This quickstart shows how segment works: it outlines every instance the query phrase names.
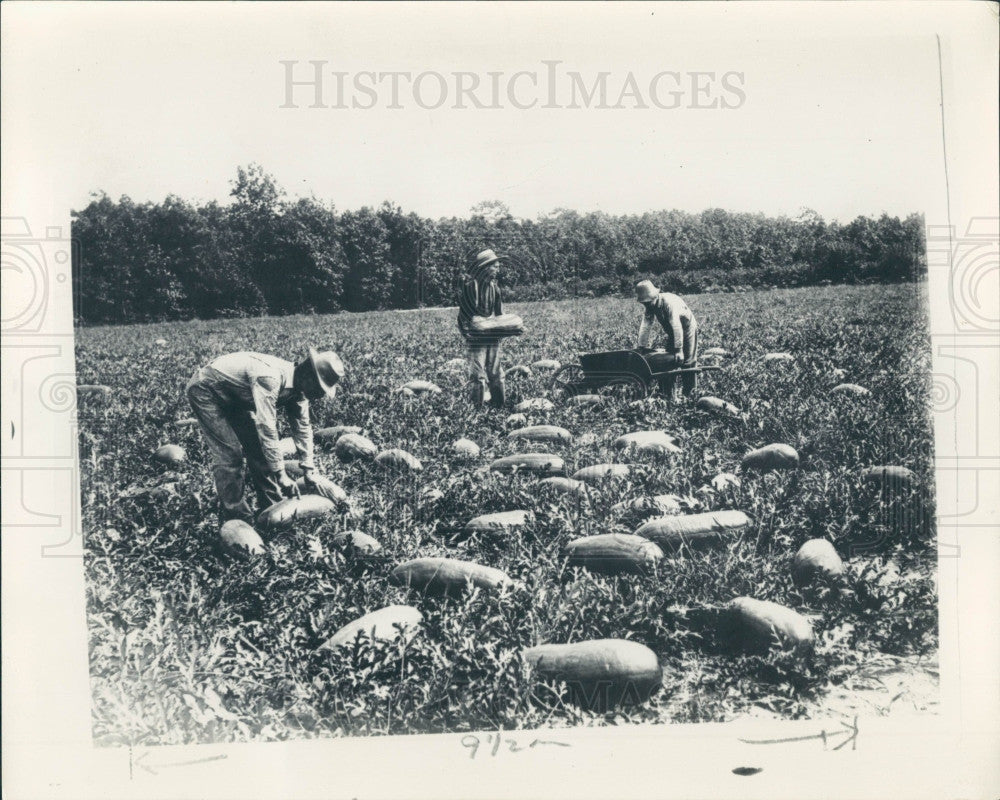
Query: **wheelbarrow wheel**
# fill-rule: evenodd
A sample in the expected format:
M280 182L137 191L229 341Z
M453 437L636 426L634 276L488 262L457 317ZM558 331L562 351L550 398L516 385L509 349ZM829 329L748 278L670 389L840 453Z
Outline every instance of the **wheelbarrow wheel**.
M550 387L554 398L564 400L584 392L584 372L580 364L567 364L558 369L551 379Z
M650 388L642 379L636 376L620 376L609 380L602 386L599 392L601 395L629 402L646 398L649 394Z

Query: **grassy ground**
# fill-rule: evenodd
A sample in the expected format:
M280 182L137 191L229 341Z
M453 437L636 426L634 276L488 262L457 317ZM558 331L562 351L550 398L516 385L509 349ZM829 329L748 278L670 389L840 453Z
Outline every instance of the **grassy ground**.
M452 310L83 328L77 335L78 382L113 386L112 396L80 399L80 433L95 741L102 743L173 743L660 721L726 720L750 712L799 718L820 712L825 694L872 665L895 657L935 659L937 627L928 338L921 285L893 285L692 296L689 301L701 324L700 347L723 346L734 353L727 369L704 380L701 388L743 408L745 420L723 420L658 400L595 411L558 407L529 417L569 428L574 444L559 449L570 468L613 460L612 438L631 430L664 429L677 436L684 453L656 462L638 462L635 471L585 504L542 493L530 477L498 477L485 469L492 458L522 450L506 440L505 413L472 411L459 381L439 369L462 351ZM319 448L319 468L353 495L364 517L304 525L270 540L265 557L235 561L219 551L208 455L199 431L174 424L191 415L182 390L193 369L224 352L253 349L295 359L311 344L336 347L350 370L337 400L316 408L317 425L358 424L378 446L407 448L424 462L423 474L394 479L365 464L344 464ZM611 506L622 499L661 492L680 495L687 511L733 508L749 513L754 524L728 548L665 559L653 576L604 577L566 568L564 545L582 533L632 532L642 519L612 515ZM606 714L587 713L564 701L556 687L531 684L519 654L525 646L602 637L634 639L655 650L664 668L663 688L644 705ZM506 365L550 358L571 362L580 353L630 345L639 326L636 303L606 298L521 305L529 332L505 346ZM718 651L701 610L741 595L777 601L811 616L818 640L812 655L733 656ZM422 598L388 583L388 572L401 560L446 554L499 567L524 584L495 596L476 592L461 599ZM352 654L336 656L315 649L343 624L392 602L417 605L425 615L424 631L407 645L362 646ZM827 537L848 562L847 591L797 590L789 577L790 559L802 541ZM796 472L741 474L742 486L714 490L712 477L735 471L748 448L783 441L797 448L803 464ZM522 534L449 543L449 534L478 513L530 508L537 520ZM857 470L876 464L902 464L916 471L921 486L905 497L887 497L861 484ZM149 454L168 441L186 447L189 460L169 487L153 494L138 492L162 476ZM355 527L381 541L384 559L364 561L330 547L331 534ZM436 380L445 392L427 399L407 399L392 391L412 377ZM455 461L448 446L461 435L480 443L483 457L472 464ZM513 399L545 395L548 382L540 375L510 382ZM862 400L829 395L829 389L846 379L873 392ZM761 357L772 350L793 353L795 363L769 366Z

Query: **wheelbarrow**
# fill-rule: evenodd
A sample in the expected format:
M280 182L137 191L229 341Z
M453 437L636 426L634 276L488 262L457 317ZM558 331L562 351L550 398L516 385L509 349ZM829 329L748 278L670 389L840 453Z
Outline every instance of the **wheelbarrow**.
M686 367L672 354L662 350L618 350L580 355L578 364L566 364L553 375L551 386L553 396L566 397L583 394L596 394L609 395L628 400L645 399L656 387L668 385L667 380L687 374L715 371L722 369L719 365L692 366Z

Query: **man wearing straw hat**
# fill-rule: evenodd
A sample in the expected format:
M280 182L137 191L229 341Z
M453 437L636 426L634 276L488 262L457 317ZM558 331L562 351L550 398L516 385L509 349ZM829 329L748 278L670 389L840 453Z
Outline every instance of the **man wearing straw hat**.
M636 297L645 310L640 326L638 341L638 348L649 348L654 337L655 323L659 323L666 335L665 346L668 354L672 354L675 367L692 368L697 366L697 322L691 310L680 296L667 292L661 292L649 279L636 284ZM697 382L697 372L684 372L681 377L683 391L686 397L694 392ZM675 394L675 378L669 377L661 383L661 390L671 398Z
M467 344L470 363L471 395L473 404L478 408L483 405L488 387L490 395L490 405L499 409L504 405L505 397L504 377L500 361L500 338L475 332L472 328L472 316L487 317L502 315L502 303L500 290L496 282L500 261L492 249L485 249L477 254L474 265L460 292L458 326Z
M310 403L336 394L336 386L344 374L344 365L334 351L319 352L309 347L307 357L296 364L268 355L252 352L240 352L221 356L196 371L187 385L187 396L204 433L212 458L213 476L218 495L221 522L236 518L251 521L252 515L244 496L244 460L256 492L259 511L286 497L298 496L298 488L286 473L277 430L277 410L282 410L287 418L306 483L311 483L314 476L313 435L310 420Z

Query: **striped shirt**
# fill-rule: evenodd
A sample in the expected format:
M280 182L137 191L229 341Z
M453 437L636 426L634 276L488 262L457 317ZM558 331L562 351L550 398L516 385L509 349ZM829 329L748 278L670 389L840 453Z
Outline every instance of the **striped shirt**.
M467 340L474 335L470 328L471 320L473 316L487 317L502 314L502 302L500 289L495 280L488 281L483 278L484 270L477 275L473 275L466 280L459 294L459 304L458 327Z
M295 364L273 356L252 352L240 352L221 356L202 369L203 379L211 380L215 392L235 409L251 412L264 456L271 471L276 472L284 469L284 459L280 451L277 427L277 409L284 409L302 468L313 469L313 435L310 419L309 401L293 386Z

